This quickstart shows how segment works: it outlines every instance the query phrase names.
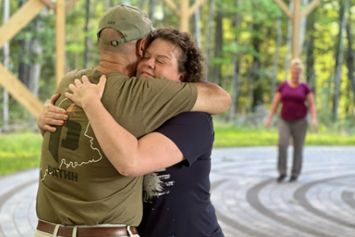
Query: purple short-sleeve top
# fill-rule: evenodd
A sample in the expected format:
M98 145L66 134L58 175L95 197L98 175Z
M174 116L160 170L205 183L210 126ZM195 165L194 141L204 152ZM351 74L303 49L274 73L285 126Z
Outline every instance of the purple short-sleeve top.
M307 108L305 104L305 102L307 94L311 93L313 91L312 90L307 83L300 83L299 87L294 88L290 87L290 86L287 81L285 81L279 86L277 90L281 95L281 100L283 104L282 107L281 113L281 117L285 120L296 120L304 118L307 114Z

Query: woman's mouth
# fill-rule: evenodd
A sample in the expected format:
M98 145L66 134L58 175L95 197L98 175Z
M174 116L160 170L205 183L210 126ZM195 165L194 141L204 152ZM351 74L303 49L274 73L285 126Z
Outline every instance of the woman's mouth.
M141 76L150 78L154 78L155 77L151 74L147 72L143 72L142 71Z

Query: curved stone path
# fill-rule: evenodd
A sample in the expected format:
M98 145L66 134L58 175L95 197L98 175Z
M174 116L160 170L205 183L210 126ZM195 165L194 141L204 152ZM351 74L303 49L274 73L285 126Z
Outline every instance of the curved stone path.
M278 175L276 171L276 148L269 148L259 147L257 148L245 148L215 149L213 153L214 160L211 177L212 187L212 198L221 224L227 237L244 236L269 237L280 236L301 237L321 236L328 237L332 236L355 237L355 147L305 147L303 170L298 182L292 183L286 182L278 183L274 180ZM289 149L289 158L293 150Z
M276 147L251 147L249 148L226 148L213 150L211 180L212 186L211 197L216 209L217 215L226 237L272 237L276 236L287 237L355 237L355 147L306 147L304 153L304 161L302 174L297 182L292 183L286 182L278 183L274 180L278 176L275 169L276 165ZM0 237L33 237L34 230L37 222L35 211L35 202L38 178L38 169L24 171L11 175L0 177ZM293 149L289 148L289 157Z

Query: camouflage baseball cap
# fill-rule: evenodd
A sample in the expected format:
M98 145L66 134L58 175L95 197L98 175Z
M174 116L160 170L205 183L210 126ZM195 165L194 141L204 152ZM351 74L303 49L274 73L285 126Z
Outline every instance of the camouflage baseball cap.
M104 13L99 22L99 25L97 31L98 40L102 43L107 45L111 45L115 46L124 43L140 39L148 35L149 34L153 34L154 29L152 25L151 21L148 16L145 12L137 8L132 6L122 5L118 5L111 8ZM112 28L117 30L123 34L124 38L117 40L105 40L100 37L100 32L105 28Z

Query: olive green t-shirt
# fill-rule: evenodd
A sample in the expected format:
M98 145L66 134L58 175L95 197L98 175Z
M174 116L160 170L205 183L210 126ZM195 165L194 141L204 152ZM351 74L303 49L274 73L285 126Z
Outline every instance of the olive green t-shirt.
M92 83L98 83L102 73L93 69L71 71L63 78L57 90L61 95L56 104L68 111L69 118L63 126L58 126L56 132L52 133L46 132L43 141L40 168L40 179L37 197L37 215L40 220L58 224L73 225L123 224L136 226L140 223L142 216L142 183L143 177L126 177L119 174L106 157L101 149L88 120L83 110L64 96L64 92L69 91L68 85L85 73ZM197 100L197 90L195 84L175 82L163 79L137 78L129 78L118 72L106 73L107 81L102 99L102 103L117 122L135 136L139 138L148 133L153 131L170 118L182 112L191 110Z

